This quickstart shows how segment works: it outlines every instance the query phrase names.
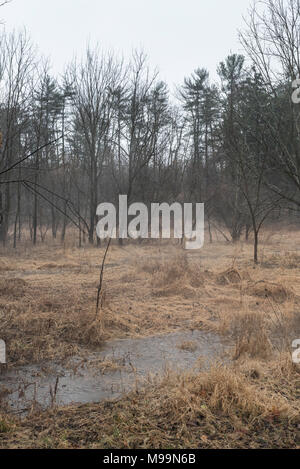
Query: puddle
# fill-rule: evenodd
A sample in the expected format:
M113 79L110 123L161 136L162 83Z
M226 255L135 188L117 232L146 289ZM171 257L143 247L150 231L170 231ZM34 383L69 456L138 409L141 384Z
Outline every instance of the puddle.
M22 414L30 411L34 401L44 408L49 407L55 400L55 404L62 406L74 403L90 403L119 397L134 388L139 383L145 382L150 375L160 375L168 367L178 371L190 369L197 365L199 358L202 357L202 366L208 367L210 363L224 352L226 347L221 342L219 336L201 331L188 331L137 339L127 339L112 341L106 344L100 352L92 353L84 360L75 357L71 363L72 367L67 368L52 362L41 365L30 365L11 370L0 375L0 388L9 390L10 394L6 397L9 410L16 413ZM115 369L108 367L105 371L96 366L103 359L116 365ZM193 347L186 346L187 350L179 348L180 344L192 342Z

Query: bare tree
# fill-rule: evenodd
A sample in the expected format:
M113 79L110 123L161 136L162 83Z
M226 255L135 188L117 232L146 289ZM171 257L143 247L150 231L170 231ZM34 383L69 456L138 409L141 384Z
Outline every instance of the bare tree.
M3 34L0 39L1 46L0 59L0 98L1 106L0 125L1 133L0 164L0 170L10 166L14 163L14 159L18 149L16 145L18 135L26 119L26 110L28 110L30 93L30 77L33 69L34 61L33 49L30 41L25 33L17 34L13 33L8 35ZM0 216L2 220L0 228L0 240L5 243L9 225L9 220L11 204L11 199L10 184L6 183L4 191L0 196Z
M66 76L66 81L70 89L73 89L72 100L74 115L74 131L78 133L80 140L79 144L86 155L83 166L88 178L89 192L89 241L93 244L96 218L96 210L100 194L100 183L104 165L107 156L108 140L112 115L112 110L111 91L117 88L120 79L122 75L122 65L116 61L113 55L100 54L99 49L92 50L89 48L86 53L85 60L79 64L75 61L68 69Z
M254 66L261 76L266 90L269 94L270 100L268 108L261 108L261 115L272 138L275 150L269 162L270 176L266 181L268 186L274 193L300 207L300 109L298 105L293 104L291 100L293 80L300 75L300 0L265 0L267 1L254 3L250 11L250 16L245 31L240 33L241 41ZM276 172L281 174L280 178L275 177Z

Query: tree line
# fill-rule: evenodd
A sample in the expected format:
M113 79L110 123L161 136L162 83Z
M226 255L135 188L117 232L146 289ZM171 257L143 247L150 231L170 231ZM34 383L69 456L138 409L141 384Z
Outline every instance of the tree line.
M102 202L118 204L119 194L127 195L129 202L204 202L207 225L211 242L213 228L219 231L226 240L234 242L245 236L254 240L254 261L258 262L258 244L261 227L269 219L285 219L287 211L297 216L300 204L300 105L292 102L292 82L300 76L300 0L268 0L252 5L240 38L245 53L228 55L217 67L219 80L212 82L206 69L199 67L172 93L156 72L148 67L146 54L135 50L128 62L97 47L88 47L82 59L77 58L67 65L62 77L53 76L49 62L39 57L26 32L2 33L0 39L0 243L12 243L15 248L21 241L24 229L28 229L33 244L44 240L48 232L64 241L68 227L77 227L79 244L100 242L95 235L97 205Z

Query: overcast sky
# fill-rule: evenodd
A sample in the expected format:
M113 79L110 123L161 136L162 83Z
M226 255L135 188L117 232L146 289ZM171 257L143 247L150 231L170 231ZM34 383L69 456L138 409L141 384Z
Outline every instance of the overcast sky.
M93 44L98 42L104 49L112 49L128 58L133 48L142 48L148 53L150 66L158 67L162 79L166 80L171 87L175 84L180 84L196 67L205 67L210 71L212 79L216 77L216 66L231 52L241 52L236 30L243 26L243 17L247 12L251 0L13 0L10 4L1 9L0 16L4 21L6 30L25 27L43 54L51 57L54 72L59 73L63 71L64 65L76 54L81 55L88 42Z

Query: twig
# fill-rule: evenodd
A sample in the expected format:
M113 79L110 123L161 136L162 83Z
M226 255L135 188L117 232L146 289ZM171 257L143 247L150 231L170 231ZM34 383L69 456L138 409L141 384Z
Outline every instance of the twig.
M36 149L28 155L20 159L16 162L4 170L0 172L0 176L9 172L19 165L20 164L28 159L43 149L55 143L64 137L63 136L63 135L56 138L54 140L50 141Z
M55 204L43 194L36 189L35 187L32 187L29 185L34 183L23 181L22 182L25 188L31 192L31 193L36 194L43 199L68 219L78 228L84 233L87 234L82 227L80 227L78 223L72 219L70 215L69 215ZM58 195L55 196L59 197ZM46 190L48 189L43 189ZM75 215L76 217L76 212Z
M100 302L100 298L102 290L103 279L105 263L107 255L111 242L111 238L109 238L106 248L104 256L102 262L100 273L100 277L97 294L96 310L95 319L96 320L98 316Z

